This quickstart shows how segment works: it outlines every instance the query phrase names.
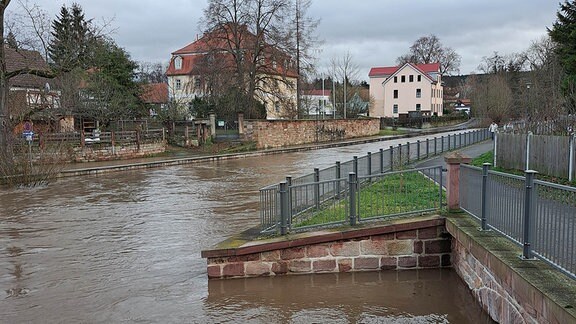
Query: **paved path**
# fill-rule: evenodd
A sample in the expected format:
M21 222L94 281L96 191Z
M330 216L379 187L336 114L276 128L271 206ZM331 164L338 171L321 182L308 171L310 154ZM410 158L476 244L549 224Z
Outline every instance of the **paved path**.
M482 142L457 150L456 151L466 155L472 158L475 158L493 149L493 143L490 139L486 141ZM443 169L447 166L444 160L444 155L440 155L424 161L416 163L413 167L425 167L442 165ZM442 183L446 185L446 174L447 173L443 172L442 177ZM433 179L437 182L438 182L438 179Z

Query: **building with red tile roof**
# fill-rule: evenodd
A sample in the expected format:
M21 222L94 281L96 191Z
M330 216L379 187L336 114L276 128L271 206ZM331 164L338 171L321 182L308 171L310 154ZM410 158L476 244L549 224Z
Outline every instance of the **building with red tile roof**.
M443 87L441 79L440 68L439 63L423 64L418 64L406 63L400 66L380 67L373 67L369 72L370 84L370 96L374 99L374 103L370 108L370 116L377 117L400 117L401 115L416 114L441 116L443 112Z
M167 71L169 94L179 101L190 102L195 98L218 93L218 89L237 80L238 73L251 73L248 71L256 71L258 81L253 85L257 99L265 105L268 119L282 118L284 114L282 105L286 101L293 105L296 99L296 82L298 77L294 62L290 56L282 52L273 46L266 44L257 55L253 54L256 41L256 36L248 31L245 26L235 26L230 24L206 33L195 41L173 52ZM239 28L242 36L241 40L235 42L229 32L230 28ZM246 67L245 71L239 72L239 66Z

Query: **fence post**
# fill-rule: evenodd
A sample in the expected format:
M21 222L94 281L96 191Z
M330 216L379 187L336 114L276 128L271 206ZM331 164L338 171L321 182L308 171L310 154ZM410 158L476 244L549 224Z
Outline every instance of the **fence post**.
M410 162L410 142L407 142L407 160L406 164L409 164Z
M393 169L394 159L393 153L394 149L393 146L391 146L389 147L390 155L390 171L393 171L394 167Z
M420 160L420 140L417 140L417 155L416 159L417 161Z
M471 158L458 152L452 152L443 157L447 165L447 177L446 190L447 198L448 210L457 210L460 208L459 203L459 187L460 165L462 163L467 164L471 162Z
M463 133L459 133L458 136L458 140L459 144L458 147L461 148L462 146L462 139ZM465 136L465 133L464 134Z
M569 182L572 182L573 178L574 170L574 146L576 135L569 136Z
M426 138L426 158L429 158L429 138Z
M533 228L532 227L532 217L533 213L532 208L534 180L534 177L537 171L531 170L525 170L525 186L526 184L525 193L524 216L523 243L523 252L522 259L532 259L532 249L531 245Z
M335 170L336 174L335 173L336 179L336 189L335 187L336 193L336 199L339 199L340 197L341 188L340 187L341 169L341 165L340 161L336 161L336 166Z
M380 159L379 162L380 162L379 170L380 172L378 173L384 173L384 160L383 162L384 155L384 151L381 147L379 151L380 155Z
M398 166L401 167L402 165L402 145L400 144L398 144L398 150L399 148L398 157L399 161L398 162Z
M292 200L290 187L292 186L292 177L290 176L286 176L286 180L287 186L286 191L287 189L288 205L288 215L291 215L292 213ZM289 217L287 217L287 226L291 227L291 216Z
M314 168L314 200L317 211L320 207L320 189L319 180L320 182L319 168Z
M367 169L368 175L372 175L372 154L371 152L367 152Z
M434 140L434 155L437 155L437 138L435 135Z
M357 179L357 174L352 172L350 173L349 174L349 217L350 225L352 226L356 225L357 217L357 213L356 198L358 186Z
M162 139L163 143L166 142L166 129L164 128L162 128Z
M357 176L358 174L358 158L357 156L353 156L353 171Z
M444 137L442 134L441 139L441 153L445 152L444 151Z
M525 166L525 170L529 170L530 154L530 139L532 134L533 133L529 131L527 134L526 141L526 147Z
M487 230L487 214L486 216L487 210L487 187L488 171L491 164L489 163L483 163L482 172L482 181L481 204L481 229L483 230Z
M496 167L497 165L497 151L498 145L497 147L498 137L498 132L495 131L494 134L493 154L493 166Z
M280 235L287 235L287 228L289 213L289 208L290 204L288 194L288 184L284 181L280 183Z
M451 137L449 133L447 136L447 150L450 151L451 149Z

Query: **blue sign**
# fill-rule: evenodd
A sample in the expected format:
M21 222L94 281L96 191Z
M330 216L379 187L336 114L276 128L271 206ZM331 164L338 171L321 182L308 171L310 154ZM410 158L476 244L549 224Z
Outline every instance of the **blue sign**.
M23 135L27 141L31 142L33 139L34 132L30 131L25 131L24 130Z

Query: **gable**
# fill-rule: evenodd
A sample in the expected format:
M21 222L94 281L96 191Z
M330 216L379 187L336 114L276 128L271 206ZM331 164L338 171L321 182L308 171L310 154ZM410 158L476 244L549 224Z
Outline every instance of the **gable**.
M416 65L409 63L405 63L402 67L398 68L395 72L382 82L383 85L387 84L389 80L393 80L394 77L399 75L403 73L405 71L409 70L415 73L415 75L421 75L431 83L435 82L437 80L432 79L429 74L420 69Z

